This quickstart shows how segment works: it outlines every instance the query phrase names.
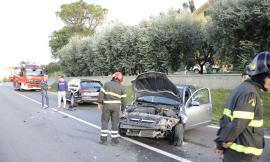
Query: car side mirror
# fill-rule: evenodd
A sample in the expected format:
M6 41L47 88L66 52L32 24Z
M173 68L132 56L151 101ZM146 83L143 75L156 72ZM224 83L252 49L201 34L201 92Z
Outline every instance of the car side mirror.
M200 103L197 101L192 101L191 104L193 106L200 106Z

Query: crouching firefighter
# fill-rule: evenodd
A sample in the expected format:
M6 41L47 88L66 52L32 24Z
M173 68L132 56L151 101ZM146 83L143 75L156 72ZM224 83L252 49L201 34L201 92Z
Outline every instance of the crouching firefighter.
M224 156L224 162L257 162L260 156L262 155L264 146L263 114L262 99L262 94L261 90L265 91L270 88L270 52L262 52L257 54L253 61L248 65L246 69L248 74L250 78L246 80L237 87L231 94L227 102L227 106L224 110L222 118L220 120L220 128L217 133L217 138L215 139L216 145L215 151L219 154Z
M126 95L124 87L120 84L123 82L123 77L122 73L118 72L117 72L115 73L114 73L111 81L105 83L103 87L100 92L98 100L98 108L102 110L101 121L102 124L101 129L100 143L103 144L107 144L107 137L109 132L108 125L110 118L111 120L111 125L112 123L111 132L111 139L112 145L118 144L119 143L118 126L120 117L126 106Z

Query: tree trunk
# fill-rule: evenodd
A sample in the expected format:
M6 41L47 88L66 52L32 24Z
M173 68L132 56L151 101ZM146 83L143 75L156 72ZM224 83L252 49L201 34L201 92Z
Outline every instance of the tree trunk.
M203 74L203 66L205 65L200 65L199 64L200 68L199 74Z

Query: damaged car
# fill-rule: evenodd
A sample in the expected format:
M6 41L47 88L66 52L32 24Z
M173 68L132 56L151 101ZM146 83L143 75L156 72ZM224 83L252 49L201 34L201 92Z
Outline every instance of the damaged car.
M155 138L168 138L172 144L179 146L183 145L184 131L189 129L196 128L210 124L211 122L212 107L210 90L207 88L202 88L197 90L184 87L179 88L170 81L164 73L154 72L148 72L138 75L137 77L132 83L134 100L131 105L127 106L123 116L120 120L119 127L119 131L121 135ZM188 90L190 94L188 99L185 99L186 90Z

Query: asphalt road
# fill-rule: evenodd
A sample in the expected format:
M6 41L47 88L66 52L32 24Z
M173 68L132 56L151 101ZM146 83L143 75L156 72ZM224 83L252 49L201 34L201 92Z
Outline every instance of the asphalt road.
M99 144L100 122L100 117L101 113L94 104L82 104L78 106L76 110L72 111L62 110L56 111L57 101L57 96L51 92L49 95L51 109L42 109L40 103L40 93L32 91L22 92L15 92L9 84L1 84L0 87L0 148L0 162L90 162L94 161L105 162L127 162L145 162L179 161L188 162L222 162L221 158L213 153L215 134L217 130L214 126L209 126L187 131L185 135L185 142L184 146L180 147L169 145L167 140L163 139L135 138L124 137L120 141L121 143L117 146L112 146L110 143L106 146ZM266 135L266 148L260 162L270 162L270 140L269 135Z

